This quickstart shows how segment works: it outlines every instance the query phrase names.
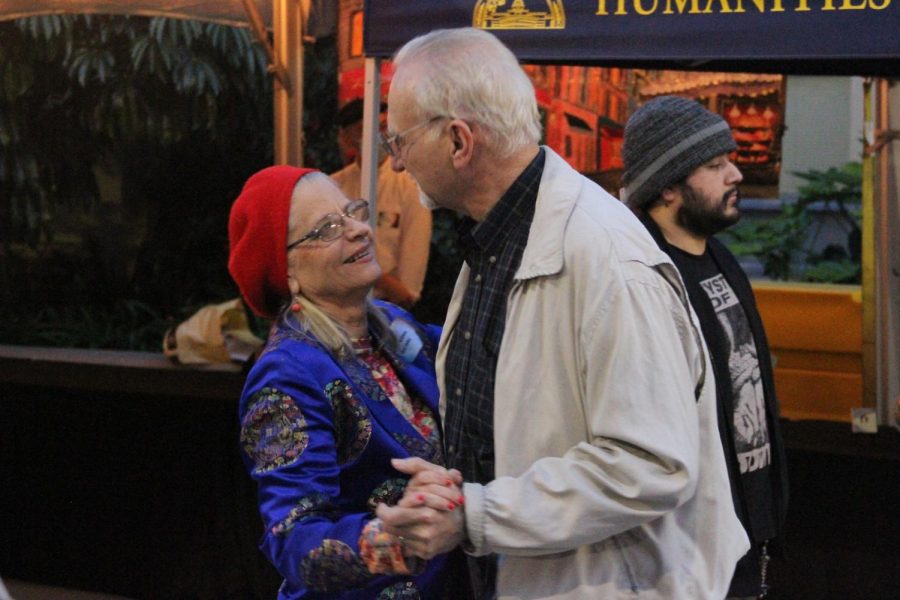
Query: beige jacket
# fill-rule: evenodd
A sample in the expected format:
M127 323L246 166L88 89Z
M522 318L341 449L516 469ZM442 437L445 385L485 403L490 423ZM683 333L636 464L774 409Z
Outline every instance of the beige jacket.
M499 553L498 595L501 599L724 598L736 563L750 546L734 511L716 420L714 382L699 329L676 270L627 208L545 148L547 155L529 239L508 300L505 330L498 357L494 409L496 480L485 486L465 483L467 532L475 554ZM470 273L464 264L453 295L438 354L438 381L444 382L444 361ZM447 397L441 389L442 415Z

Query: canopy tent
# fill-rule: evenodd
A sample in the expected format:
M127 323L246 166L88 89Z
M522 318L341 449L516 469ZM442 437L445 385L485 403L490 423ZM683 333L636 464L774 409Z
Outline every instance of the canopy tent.
M794 74L900 75L900 11L895 0L511 0L439 0L412 2L365 0L365 105L362 177L364 196L375 198L375 138L378 126L375 105L381 77L380 61L413 37L439 27L477 26L493 31L524 61L644 68ZM268 47L275 84L275 162L300 165L302 154L302 45L311 0L4 0L0 5L0 19L68 13L125 14L197 19L238 26L251 25L262 43L268 46L267 28L273 32L274 44ZM894 412L888 399L900 395L896 361L900 353L900 325L896 314L900 300L899 265L891 266L890 257L900 257L898 245L897 168L893 167L894 187L889 189L888 151L892 134L887 105L900 105L900 97L882 81L877 125L875 117L866 120L867 147L871 149L865 180L864 237L864 323L872 350L865 360L869 389L879 385L879 418L885 423ZM880 152L877 176L880 182L877 261L872 186L876 178L873 155ZM876 296L876 268L879 284Z
M671 69L865 75L900 74L900 9L895 0L533 0L451 0L408 2L389 0L365 0L365 51L368 56L387 57L412 37L440 27L474 26L493 31L522 61Z
M523 62L580 64L635 68L791 74L859 75L885 77L900 77L900 11L895 0L468 0L436 0L411 3L388 0L365 0L364 44L366 57L366 74L363 161L363 196L375 198L376 91L380 89L380 62L413 37L440 28L475 26L495 33ZM898 137L891 124L888 106L900 106L900 95L883 80L878 87L879 114L874 116L872 86L866 82L866 122L860 124L866 135L863 188L863 405L878 409L879 423L900 426L900 371L896 365L900 352L900 263L891 263L900 253L900 210L897 185L900 169L889 161L890 140ZM874 188L877 179L879 186L877 199ZM759 86L769 83L759 77Z

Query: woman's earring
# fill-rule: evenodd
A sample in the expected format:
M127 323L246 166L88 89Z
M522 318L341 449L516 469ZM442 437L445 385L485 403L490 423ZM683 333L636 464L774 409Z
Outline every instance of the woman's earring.
M290 306L290 310L294 313L299 313L302 309L302 307L299 301L295 298L291 305Z

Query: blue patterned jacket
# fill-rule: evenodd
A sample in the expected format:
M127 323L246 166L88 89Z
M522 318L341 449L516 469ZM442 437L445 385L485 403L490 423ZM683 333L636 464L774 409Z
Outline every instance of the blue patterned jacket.
M441 449L430 445L396 409L366 369L355 357L339 361L319 343L281 323L274 327L265 350L248 375L240 403L241 453L250 475L258 483L258 502L265 529L260 548L284 578L278 599L431 599L443 595L446 556L435 557L418 576L371 575L359 556L359 536L380 502L397 503L408 479L390 466L390 458L417 456L432 462L442 462ZM400 317L414 326L424 345L411 363L389 351L385 352L410 396L420 397L438 418L438 394L433 361L441 328L417 324L409 314L390 304L375 302L387 312L389 322Z

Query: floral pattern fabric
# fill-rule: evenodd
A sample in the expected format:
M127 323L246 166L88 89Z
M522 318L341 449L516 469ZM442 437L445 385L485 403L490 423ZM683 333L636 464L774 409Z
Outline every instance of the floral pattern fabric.
M356 459L366 447L372 432L372 426L368 411L365 406L354 394L347 382L340 380L334 380L325 386L325 395L329 400L334 412L335 430L339 464L343 464Z
M400 317L412 324L423 339L423 351L408 361L391 353L373 331L373 344L389 366L381 369L393 377L384 383L389 391L404 390L413 412L402 413L365 363L352 354L335 356L308 334L297 330L291 318L276 320L264 351L248 374L240 405L241 453L248 472L258 486L259 510L265 526L260 548L285 580L278 593L279 600L306 600L323 597L357 600L439 598L461 575L446 573L447 556L439 556L408 569L410 573L376 573L378 565L395 564L400 555L380 538L363 536L379 503L395 504L403 494L407 478L393 468L390 459L420 456L427 459L438 454L441 442L436 421L438 393L433 358L440 330L416 324L408 313L385 303L376 302L390 320ZM376 557L371 571L363 560L364 551L389 549L389 554Z
M373 577L356 553L344 542L334 539L324 539L320 546L311 550L301 563L301 570L305 581L310 589L322 592L336 592L351 589Z
M424 600L420 593L414 582L410 581L396 583L381 591L375 600Z
M378 485L372 492L367 502L368 509L374 514L378 504L382 503L391 506L396 505L402 497L404 491L408 480L404 478L391 478Z
M265 387L252 396L249 409L242 420L241 443L247 455L253 457L256 472L268 471L295 462L307 447L309 436L306 430L306 422L295 402L291 397L273 388Z
M381 520L376 518L368 522L364 528L359 543L361 557L369 572L381 574L410 574L415 570L419 570L423 563L414 556L404 557L403 552L403 544L401 540L385 531Z
M392 365L383 354L373 349L370 337L354 340L354 348L360 360L368 367L373 378L379 385L395 407L413 426L426 441L439 446L437 422L431 409L419 399L409 395L399 379Z
M285 535L291 531L297 523L301 522L305 519L315 516L328 516L334 513L336 509L331 505L329 497L321 493L318 493L302 497L290 511L286 517L274 525L271 529L272 534L279 536Z

